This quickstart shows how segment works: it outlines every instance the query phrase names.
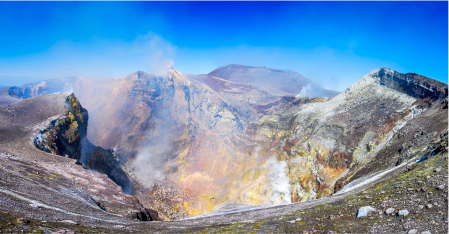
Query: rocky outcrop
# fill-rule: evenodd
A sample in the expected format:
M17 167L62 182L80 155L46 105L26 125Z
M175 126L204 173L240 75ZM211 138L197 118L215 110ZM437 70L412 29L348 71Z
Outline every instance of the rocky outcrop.
M107 175L116 183L122 187L129 194L132 190L130 181L126 174L121 167L118 159L115 155L112 149L104 149L94 145L86 138L88 122L88 113L86 109L82 107L79 101L74 94L70 94L66 99L67 111L66 113L50 120L48 124L42 124L45 128L36 132L33 141L37 148L53 154L75 159L84 165L89 169L94 170Z
M447 84L425 77L415 73L409 73L403 74L392 70L387 68L382 68L373 72L375 79L379 83L395 90L406 94L413 97L423 99L428 99L432 101L443 98L448 95L448 88Z
M139 211L135 211L131 213L131 218L136 220L143 221L158 221L158 212L154 210L145 208L143 208Z
M72 94L67 97L66 104L69 107L67 111L64 115L58 116L50 120L49 126L39 126L45 129L36 129L38 130L35 134L33 141L37 148L50 153L76 159L80 159L82 152L82 141L85 137L87 133L88 113L80 104L77 98Z

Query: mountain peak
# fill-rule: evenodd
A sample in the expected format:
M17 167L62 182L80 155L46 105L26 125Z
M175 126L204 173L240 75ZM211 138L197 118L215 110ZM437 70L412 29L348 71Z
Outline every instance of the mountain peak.
M265 66L251 66L236 64L227 64L229 65L222 66L209 73L208 75L211 75L216 76L213 74L221 73L224 71L228 72L233 71L239 71L256 70L285 73L283 72L291 72L293 71L273 68Z
M271 68L263 66L247 66L236 64L229 64L216 69L207 75L221 78L235 83L247 85L256 85L259 89L275 93L279 95L296 95L300 94L309 97L331 97L336 96L337 92L325 90L317 84L310 80L306 77L294 71Z
M436 99L444 97L448 95L448 89L447 85L439 81L414 73L401 73L386 67L382 67L374 70L361 79L371 78L375 82L379 84L416 98L425 98Z

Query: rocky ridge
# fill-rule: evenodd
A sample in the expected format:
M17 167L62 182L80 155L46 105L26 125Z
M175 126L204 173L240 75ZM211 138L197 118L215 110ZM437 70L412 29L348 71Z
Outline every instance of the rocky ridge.
M157 77L141 72L137 72L125 77L109 80L95 92L91 91L96 103L87 101L94 125L88 124L94 133L88 136L95 143L107 148L117 147L114 154L133 183L134 193L145 206L159 211L163 218L176 219L203 214L216 209L226 202L234 202L255 205L307 201L332 195L339 191L342 187L367 175L391 168L423 153L432 153L447 124L447 85L415 74L403 74L383 68L366 75L342 93L332 98L303 98L292 96L285 96L249 83L239 83L216 74L192 76L173 70L170 77ZM276 190L271 176L278 168L283 168L281 181L286 189ZM143 171L139 169L138 164L152 166Z

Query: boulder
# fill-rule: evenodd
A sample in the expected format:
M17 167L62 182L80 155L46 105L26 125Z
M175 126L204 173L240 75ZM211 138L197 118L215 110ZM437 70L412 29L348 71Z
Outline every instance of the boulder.
M357 215L357 217L362 217L367 216L370 211L375 211L376 209L370 206L365 206L363 207L362 207L358 210Z
M409 214L408 210L407 210L403 209L405 210L400 210L398 213L399 216L405 216Z
M67 224L73 225L77 225L79 224L74 221L70 220L63 220L60 222Z
M154 210L146 208L143 208L139 211L135 211L131 213L131 218L136 220L145 221L154 221L158 219L158 212Z
M393 213L395 209L393 208L389 208L384 212L388 215Z
M158 212L155 210L149 209L147 208L143 209L147 212L145 213L148 213L149 217L151 218L150 221L154 221L158 219Z
M30 221L25 218L18 218L16 221L19 223L29 223Z
M60 231L52 232L52 234L73 234L75 233L67 230L58 230Z

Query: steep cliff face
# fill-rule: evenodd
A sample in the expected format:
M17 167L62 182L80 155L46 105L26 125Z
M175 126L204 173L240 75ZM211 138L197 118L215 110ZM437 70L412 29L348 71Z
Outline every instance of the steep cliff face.
M72 94L67 97L66 103L69 108L68 108L66 113L60 116L56 116L48 121L51 122L38 127L33 140L34 144L40 149L53 154L64 156L71 158L79 159L82 154L82 139L84 139L87 133L88 114L86 109L81 106L77 98Z
M382 85L384 85L395 90L413 97L423 99L428 99L433 102L439 99L443 98L447 96L448 92L447 84L434 80L428 78L415 73L411 73L403 74L386 68L382 68L377 71L376 82Z

